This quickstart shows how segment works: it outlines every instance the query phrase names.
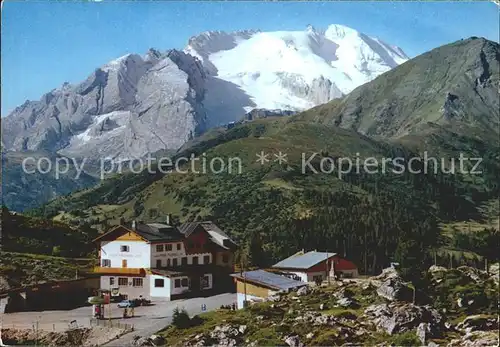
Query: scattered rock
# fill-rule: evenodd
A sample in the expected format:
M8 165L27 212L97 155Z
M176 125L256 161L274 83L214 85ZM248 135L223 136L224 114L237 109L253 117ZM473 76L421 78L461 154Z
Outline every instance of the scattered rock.
M472 299L465 301L463 297L459 297L457 300L457 306L461 308L468 306L470 306L474 304L474 300Z
M319 308L320 310L324 310L327 309L327 304L323 303L321 304L320 304Z
M304 346L303 343L301 343L298 335L293 335L285 338L285 340L284 340L287 345L291 347L300 347Z
M476 282L482 281L488 277L485 271L484 271L474 268L466 266L461 266L457 268L456 269L464 274Z
M310 290L308 286L304 286L302 287L297 291L297 295L300 296L304 296L308 294L309 294Z
M33 345L37 344L43 346L67 346L71 345L76 346L99 346L105 344L110 341L128 331L119 328L101 327L85 328L76 328L60 332L50 332L43 330L36 331L33 329L11 329L5 328L1 330L0 337L4 345Z
M463 330L467 333L480 330L483 331L498 329L498 319L493 317L489 317L478 315L470 316L465 318L462 322L457 325L457 330Z
M391 335L397 333L405 332L414 329L421 323L428 323L429 336L435 337L439 336L444 327L444 321L438 311L427 306L418 306L411 304L398 305L394 303L388 304L370 305L365 311L365 315L370 318L377 329L384 331Z
M359 304L353 299L345 297L337 301L338 305L345 308L352 308L359 307Z
M150 339L146 337L141 337L138 336L134 337L134 346L154 346L154 345Z
M495 282L498 285L500 281L500 265L499 263L495 263L491 265L490 265L488 270L488 274L491 276L489 278Z
M400 277L398 272L394 267L391 267L383 269L381 274L377 276L374 276L373 279L380 280L387 280L387 279Z
M368 281L370 282L366 282L362 283L361 287L363 291L367 291L375 289L375 287L372 281Z
M417 336L421 343L425 346L429 337L430 331L429 324L427 323L420 323L417 328L416 333Z
M334 293L334 297L338 299L347 298L351 298L352 296L352 292L346 288L342 288L340 289Z
M451 341L448 345L450 347L460 346L463 347L485 347L498 346L499 344L498 332L494 331L475 331L461 337L460 339L455 339Z
M441 272L445 272L448 270L444 267L435 265L432 265L429 269L428 271L431 273Z
M306 335L306 339L312 339L314 337L314 333L311 332Z
M162 336L158 335L153 335L149 338L154 345L163 345L165 344L165 340Z
M313 325L328 325L330 326L335 324L335 319L333 316L327 315L318 315L320 316L316 316L314 319Z
M247 330L247 326L245 325L241 325L238 328L238 332L239 330L240 334L245 334L246 330Z
M411 301L413 296L413 291L409 287L405 285L400 277L391 277L386 280L378 287L377 292L378 295L390 301L402 300L406 300Z
M277 302L279 302L281 299L282 298L278 295L273 295L268 297L268 301Z

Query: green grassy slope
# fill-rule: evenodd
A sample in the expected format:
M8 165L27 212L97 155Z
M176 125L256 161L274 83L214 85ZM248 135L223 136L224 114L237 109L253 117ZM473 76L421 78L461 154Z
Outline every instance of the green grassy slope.
M221 157L227 163L230 158L239 157L242 164L242 174L225 172L201 174L192 172L185 173L124 175L103 183L100 187L54 201L37 212L52 217L63 211L79 210L86 215L84 222L96 217L104 222L103 229L123 218L127 220L134 218L150 221L162 221L167 213L172 213L181 220L211 219L217 222L254 255L255 262L262 266L302 248L330 250L345 252L361 265L372 271L383 266L393 257L400 237L405 239L407 233L413 233L421 242L437 245L438 223L479 218L478 205L493 194L491 189L466 175L451 176L443 175L382 174L350 173L339 178L338 172L315 174L311 168L302 173L302 154L307 158L313 153L319 153L311 163L316 171L321 167L321 159L335 160L340 157L358 158L376 158L401 156L409 158L418 154L397 143L377 141L354 132L332 126L307 122L298 117L271 118L244 124L197 143L176 156L194 154L210 162L210 158ZM262 151L270 154L270 162L262 165L256 161L256 154ZM279 151L287 154L287 162L280 164L272 160ZM202 170L201 163L196 161L195 170ZM435 235L423 240L420 235ZM183 169L192 170L189 162Z
M499 103L497 92L500 49L498 43L472 38L443 46L409 61L360 87L344 98L291 117L259 119L228 130L216 129L191 142L175 153L173 159L194 155L202 159L183 164L188 173L165 174L159 171L125 174L103 181L98 187L53 201L33 213L47 217L57 217L106 228L122 219L141 219L145 221L161 221L171 212L179 221L212 219L234 237L254 265L265 266L302 248L335 251L354 260L363 272L376 272L393 260L401 261L404 267L424 267L431 263L438 250L449 249L461 244L467 252L491 254L480 244L496 235L490 230L480 233L481 240L457 240L441 235L442 226L471 221L483 223L484 215L481 208L499 194L500 153L498 141ZM226 168L219 173L198 173L205 161L218 157L227 163L236 157L241 161L241 173L236 173L238 167ZM465 162L464 171L449 173L453 161L461 156L481 159L478 175L468 172L475 163ZM394 173L395 163L387 163L383 173L381 158L400 158L404 172ZM353 169L347 174L339 175L339 168L347 169L344 157L350 158L354 164L359 158L360 170ZM362 168L365 158L378 159L377 170ZM436 164L430 163L425 174L422 159L425 155L437 158ZM256 162L261 151L271 160L263 164ZM409 160L416 157L421 159L410 166L421 173L410 173ZM280 152L287 155L285 163L274 161ZM314 152L315 156L306 167L305 162Z

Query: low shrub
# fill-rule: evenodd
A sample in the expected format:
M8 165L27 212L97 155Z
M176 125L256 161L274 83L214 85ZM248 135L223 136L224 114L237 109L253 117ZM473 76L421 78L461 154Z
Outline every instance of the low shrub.
M177 307L173 310L172 325L176 327L176 328L183 329L189 328L191 325L191 319L189 315L185 309L180 309Z
M394 335L390 338L388 342L396 346L420 346L421 344L414 331L409 331L404 333Z

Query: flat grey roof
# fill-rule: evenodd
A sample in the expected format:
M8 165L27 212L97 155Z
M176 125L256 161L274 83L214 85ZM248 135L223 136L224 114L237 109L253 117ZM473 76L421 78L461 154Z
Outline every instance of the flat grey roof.
M308 284L307 283L291 279L287 277L279 275L263 270L256 270L252 271L244 272L243 274L237 273L230 275L239 279L243 279L249 282L254 282L254 283L263 285L279 290L287 290L300 287Z
M336 253L331 253L312 251L301 255L295 255L285 259L273 265L273 268L279 268L302 269L307 269L323 261L336 255Z

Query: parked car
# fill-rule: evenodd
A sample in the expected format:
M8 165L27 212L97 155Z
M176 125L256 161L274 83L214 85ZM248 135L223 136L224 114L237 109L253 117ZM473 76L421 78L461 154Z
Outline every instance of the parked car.
M151 300L143 299L145 298L138 298L140 299L136 299L132 300L135 306L147 306L151 304Z
M123 296L119 294L120 295L112 295L110 301L114 303L118 303L124 300Z
M120 308L131 308L136 306L133 300L124 300L120 302L119 302L117 306Z

